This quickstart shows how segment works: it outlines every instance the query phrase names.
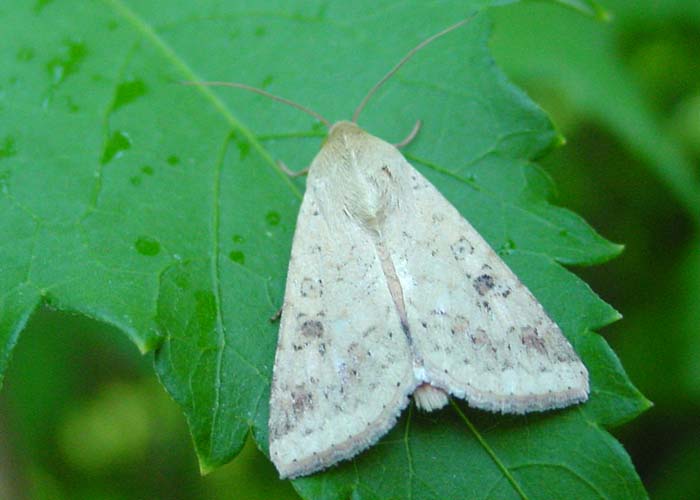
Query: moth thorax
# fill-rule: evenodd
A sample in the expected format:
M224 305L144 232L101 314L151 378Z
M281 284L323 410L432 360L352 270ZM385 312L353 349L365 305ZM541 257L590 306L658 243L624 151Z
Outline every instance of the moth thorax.
M347 177L347 181L343 189L344 204L348 214L353 218L369 228L376 229L383 224L390 213L397 207L396 190L390 185L393 181L384 175L376 175L377 168L366 165L361 169L352 169Z

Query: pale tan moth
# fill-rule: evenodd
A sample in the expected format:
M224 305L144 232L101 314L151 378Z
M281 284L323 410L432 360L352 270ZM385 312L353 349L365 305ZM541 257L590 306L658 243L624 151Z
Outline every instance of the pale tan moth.
M557 325L550 319L538 301L476 231L427 179L409 164L396 147L364 131L356 124L359 114L375 91L419 50L437 38L466 23L466 19L429 38L414 48L369 91L354 113L352 121L330 122L313 111L264 91L236 83L214 82L203 84L232 86L256 92L304 110L330 127L328 137L308 169L306 190L297 220L289 267L271 390L269 426L269 453L283 479L310 474L352 457L373 444L393 426L412 395L417 407L429 411L444 407L450 395L466 400L470 406L490 411L516 414L560 408L588 399L588 372Z

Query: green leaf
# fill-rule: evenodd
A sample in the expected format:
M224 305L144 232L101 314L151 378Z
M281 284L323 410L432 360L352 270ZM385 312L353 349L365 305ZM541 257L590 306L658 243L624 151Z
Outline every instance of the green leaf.
M700 188L694 166L682 149L664 128L659 111L650 106L659 96L646 97L637 79L621 56L619 39L626 23L625 17L641 18L648 24L663 16L675 18L684 17L700 19L698 3L686 0L664 2L619 0L611 0L614 22L602 23L579 16L567 9L548 3L527 2L505 9L498 9L496 16L496 28L491 45L497 59L511 75L524 82L533 81L547 82L543 94L560 96L580 114L603 125L622 140L643 162L696 223L700 221ZM669 69L664 67L661 71L668 73Z
M323 135L311 118L258 96L230 90L177 85L182 80L238 80L296 100L335 120L348 117L365 92L413 45L490 2L441 1L439 8L421 2L346 4L259 4L204 2L163 7L158 2L107 1L18 3L0 11L8 42L1 48L5 65L0 104L4 140L0 157L0 263L0 333L2 370L28 316L42 302L117 326L144 351L155 349L155 368L162 382L185 411L202 469L208 471L234 458L251 429L261 449L267 450L267 405L277 326L268 320L282 304L285 272L304 180L292 181L277 168L276 158L297 169L310 163ZM593 385L590 402L576 408L525 417L504 417L468 409L461 403L433 415L407 411L394 430L369 451L328 471L295 482L296 489L306 498L461 498L467 496L510 498L640 498L646 495L626 453L601 427L629 420L649 406L634 388L605 342L591 330L618 319L617 313L560 264L590 264L608 260L620 252L573 213L550 205L552 183L532 161L561 142L545 115L496 68L486 48L491 24L483 11L472 22L420 52L372 101L359 122L369 131L392 142L401 139L418 118L425 126L405 153L498 250L572 340L590 370Z
M567 6L585 13L596 18L597 19L603 21L609 21L611 14L600 4L593 0L556 0L561 4Z

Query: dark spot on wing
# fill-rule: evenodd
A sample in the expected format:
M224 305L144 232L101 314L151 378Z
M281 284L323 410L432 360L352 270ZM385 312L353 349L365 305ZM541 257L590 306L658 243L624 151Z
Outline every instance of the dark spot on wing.
M578 357L570 346L570 345L566 344L565 346L559 346L562 350L556 352L556 357L557 361L562 362L573 362L578 360Z
M459 315L454 318L454 319L451 325L451 330L450 330L453 335L457 335L457 334L461 335L466 334L469 327L469 320L465 316Z
M524 346L529 350L534 349L540 354L545 355L547 354L547 350L543 339L539 335L538 329L529 326L527 327L521 327L521 341Z
M482 296L489 292L495 285L494 281L492 276L488 274L483 274L474 280L473 285L476 291Z
M401 320L401 328L407 339L410 346L412 343L412 338L411 336L409 327L407 323L402 319ZM389 335L390 339L392 337L392 333L390 331Z
M377 330L377 328L376 326L372 326L368 328L362 333L362 337L365 338Z
M455 260L465 260L466 256L474 253L474 247L466 238L462 236L454 243L450 247L454 256Z
M303 415L306 410L313 408L313 396L310 392L306 391L304 386L298 386L296 390L291 393L292 401L292 407L293 413L297 416Z
M300 293L302 297L314 298L318 298L323 297L322 280L318 279L312 279L307 277L302 280L300 288Z
M479 350L486 346L491 346L491 342L486 332L483 328L477 328L474 332L469 335L471 341L475 349Z
M301 331L302 335L308 338L319 338L323 335L324 331L323 325L320 321L314 320L306 320L301 326Z

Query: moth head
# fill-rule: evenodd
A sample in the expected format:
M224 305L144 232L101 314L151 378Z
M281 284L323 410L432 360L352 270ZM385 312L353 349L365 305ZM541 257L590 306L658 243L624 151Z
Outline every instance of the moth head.
M323 142L323 146L330 144L348 137L366 134L356 123L344 120L335 123L330 127L329 132Z

